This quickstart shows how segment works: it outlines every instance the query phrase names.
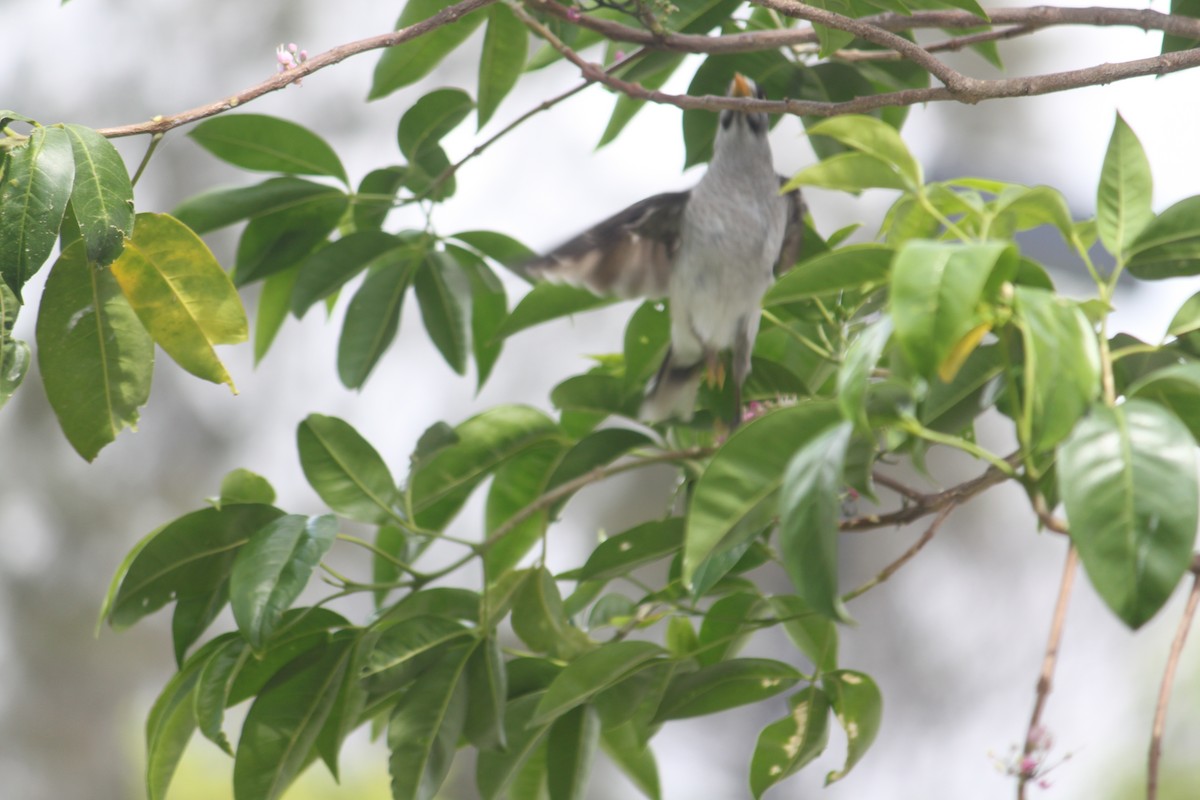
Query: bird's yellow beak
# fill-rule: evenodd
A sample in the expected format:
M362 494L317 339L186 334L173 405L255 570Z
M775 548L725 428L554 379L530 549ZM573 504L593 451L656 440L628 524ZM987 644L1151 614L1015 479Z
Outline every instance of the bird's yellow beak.
M735 73L731 86L730 95L734 97L753 97L755 94L751 84L746 77L739 73Z

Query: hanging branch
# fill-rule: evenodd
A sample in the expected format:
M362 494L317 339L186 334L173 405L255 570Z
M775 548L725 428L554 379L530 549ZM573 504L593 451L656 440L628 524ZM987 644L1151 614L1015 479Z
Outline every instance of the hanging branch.
M1185 609L1178 626L1165 667L1155 712L1149 749L1147 779L1147 800L1156 800L1158 793L1158 779L1167 709L1177 667L1200 600L1200 555L1193 559L1192 567L1193 581Z

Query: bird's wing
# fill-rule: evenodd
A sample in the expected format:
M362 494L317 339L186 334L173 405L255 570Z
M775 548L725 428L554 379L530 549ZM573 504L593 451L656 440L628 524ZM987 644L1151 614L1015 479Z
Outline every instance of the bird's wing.
M774 272L777 277L791 269L799 258L803 241L804 225L803 218L806 211L806 205L799 189L795 189L782 196L786 203L786 226L779 257L775 265ZM787 179L781 176L781 184L786 183Z
M623 298L642 297L662 297L666 295L672 266L679 247L682 216L690 193L685 191L656 195L632 205L559 246L546 255L528 262L522 271L531 278L585 287L595 293Z

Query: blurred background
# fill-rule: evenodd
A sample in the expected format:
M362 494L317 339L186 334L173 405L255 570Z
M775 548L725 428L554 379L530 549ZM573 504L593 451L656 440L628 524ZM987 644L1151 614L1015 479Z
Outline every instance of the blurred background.
M254 368L248 345L221 352L242 394L192 379L163 356L137 433L125 432L89 467L67 445L45 400L36 368L0 416L0 794L10 800L134 800L142 797L142 723L157 693L174 669L165 613L125 632L94 631L101 597L122 556L151 528L204 504L228 470L242 466L269 477L288 511L322 510L298 469L294 426L312 411L350 420L382 453L399 479L419 433L438 419L454 423L497 402L525 402L549 410L549 387L585 366L586 355L618 350L629 306L618 306L515 336L483 392L450 371L429 343L414 306L404 309L400 336L362 392L348 392L336 380L335 351L341 311L289 321L265 361ZM858 627L843 629L843 665L874 675L885 696L884 728L866 759L841 783L822 790L824 773L840 767L840 738L817 763L774 791L773 797L916 799L1013 797L1015 783L995 768L1023 738L1065 551L1061 537L1039 534L1020 490L1000 486L954 514L931 545L887 584L852 604ZM241 3L206 0L75 0L64 8L52 0L0 0L0 30L5 33L0 104L47 123L67 120L98 128L178 112L255 84L275 71L275 45L294 41L311 53L391 29L402 4L360 0ZM1200 71L1044 97L914 109L904 134L931 179L970 175L1060 188L1079 219L1094 214L1096 185L1115 110L1120 110L1147 148L1154 172L1156 211L1199 191ZM646 194L690 186L700 172L683 173L678 110L647 107L614 145L594 150L614 99L595 86L526 124L458 173L459 194L434 213L439 232L494 228L542 250ZM1082 579L1073 595L1056 683L1044 720L1055 739L1053 760L1066 759L1034 797L1112 799L1140 797L1155 693L1183 599L1180 595L1135 635L1110 616ZM456 84L474 92L476 40L421 84L374 103L364 103L376 54L354 58L245 109L293 119L322 133L342 157L355 184L369 169L400 161L394 129L403 110L431 87ZM747 768L758 730L786 709L779 703L668 726L655 741L667 799L748 797ZM572 566L601 529L614 532L656 513L672 474L663 471L584 492L552 535L553 567ZM1063 28L1000 46L1012 76L1154 55L1160 36L1132 30ZM252 180L218 163L177 131L167 136L137 188L138 209L165 211L200 190ZM1200 797L1200 642L1191 643L1181 666L1165 739L1166 798ZM349 744L340 788L319 767L309 770L288 798L387 798L383 747L358 736ZM1117 300L1116 328L1158 342L1175 310L1198 286L1179 280L1127 287ZM560 65L526 77L479 134L470 121L445 142L453 160L530 107L579 81L575 69ZM171 792L179 800L230 797L230 760L200 739L189 749ZM921 532L917 529L846 536L843 543L844 586L858 585L894 558ZM811 190L808 203L823 234L860 220L870 237L893 197L884 191L855 197ZM814 159L797 121L788 119L772 134L778 169L788 174ZM1059 268L1054 277L1063 292L1088 292L1083 269L1035 235L1026 249ZM930 461L935 488L983 471L966 457L942 454ZM634 798L636 791L605 764L597 764L592 798ZM979 429L983 443L1002 453L1013 445L1004 422L991 419ZM473 797L473 775L464 757L443 796ZM456 523L461 536L478 536L479 506L473 504ZM147 142L137 139L117 142L132 171ZM208 239L223 264L232 263L233 234ZM974 76L991 74L983 60L966 53L954 62ZM16 336L33 342L33 312L18 319ZM348 553L345 569L368 569L357 553ZM686 90L686 68L667 91ZM46 267L27 291L37 298ZM396 213L392 227L420 222Z

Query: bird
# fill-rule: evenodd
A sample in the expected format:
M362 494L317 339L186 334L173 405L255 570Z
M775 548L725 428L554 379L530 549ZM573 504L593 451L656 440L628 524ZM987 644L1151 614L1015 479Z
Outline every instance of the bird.
M715 384L725 380L720 352L731 349L735 407L731 429L741 421L742 389L751 368L751 351L760 323L762 298L775 276L795 264L802 244L804 202L798 190L780 193L785 179L776 173L768 138L769 120L765 112L722 109L719 114L711 161L704 176L692 189L653 195L626 208L523 266L527 278L585 287L594 293L622 298L668 298L670 311L670 346L657 372L647 385L638 418L653 424L674 418L686 422L692 420L698 388L705 375ZM762 90L750 79L737 72L729 85L728 97L766 97Z

